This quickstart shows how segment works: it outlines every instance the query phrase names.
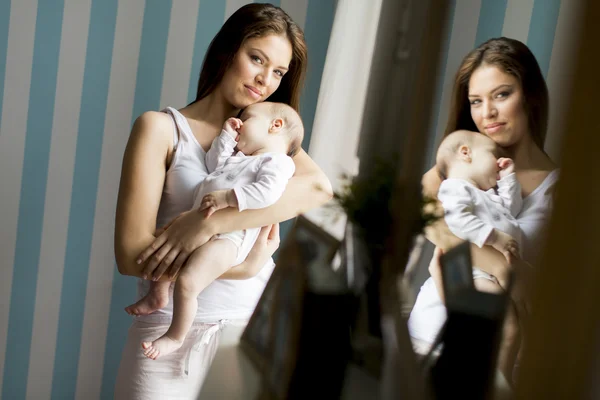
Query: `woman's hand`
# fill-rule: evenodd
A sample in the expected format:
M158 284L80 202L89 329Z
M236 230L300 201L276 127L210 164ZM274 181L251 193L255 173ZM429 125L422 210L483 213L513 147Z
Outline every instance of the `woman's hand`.
M435 247L433 255L428 268L430 274L434 282L439 295L443 303L445 303L445 296L443 288L442 274L440 258L445 252L439 247Z
M142 269L142 276L146 279L159 279L169 268L169 276L173 278L193 251L204 244L209 241L214 234L210 222L200 213L195 209L181 214L172 221L165 227L156 232L158 235L151 245L144 250L139 256L136 262L140 264L147 261L147 265Z
M510 288L510 295L516 306L518 315L520 319L525 318L531 313L530 294L530 290L533 279L533 269L531 265L523 260L509 253L509 264L508 269L511 271L502 278L495 276L503 290L508 291ZM444 297L440 257L444 252L440 247L436 247L428 268L431 276L435 284L441 299L445 302Z
M261 228L260 232L256 241L245 261L238 265L233 267L229 270L219 277L219 279L248 279L257 275L266 264L269 259L277 249L280 243L279 230L279 224L273 224Z
M511 262L510 256L517 257L520 253L519 243L510 235L497 229L493 229L485 243L485 244L490 245L498 251L503 254L509 263Z
M511 278L512 282L511 286L510 295L515 304L519 320L526 319L531 313L531 303L530 301L531 289L533 282L533 275L534 271L532 266L528 263L520 258L510 254L509 257L509 262L512 276ZM505 286L504 289L508 289Z
M265 265L269 258L273 255L280 245L279 223L263 227L262 227L258 237L247 258L250 261L256 265L261 269Z

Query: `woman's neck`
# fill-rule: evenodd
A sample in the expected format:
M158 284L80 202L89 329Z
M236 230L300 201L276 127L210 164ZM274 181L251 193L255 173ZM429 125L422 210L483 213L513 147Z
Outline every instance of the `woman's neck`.
M217 89L212 92L212 93L198 101L189 105L182 110L188 118L214 126L221 127L226 119L230 117L236 116L239 111L222 97Z
M544 170L549 171L555 169L556 166L546 153L541 150L534 142L528 134L519 143L514 145L507 149L510 156L514 160L517 170Z

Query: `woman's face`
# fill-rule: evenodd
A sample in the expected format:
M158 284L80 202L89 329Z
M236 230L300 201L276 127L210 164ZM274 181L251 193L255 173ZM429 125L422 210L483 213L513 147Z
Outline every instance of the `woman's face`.
M237 108L244 108L250 105L267 99L279 86L283 77L287 73L292 57L292 46L289 40L284 36L272 34L266 36L246 39L236 54L230 67L226 72L219 86L220 91L228 102Z
M528 121L524 106L524 99L521 86L516 77L506 73L497 67L487 64L483 64L473 72L469 81L468 95L472 119L480 132L492 138L499 146L506 147L519 143L528 133Z

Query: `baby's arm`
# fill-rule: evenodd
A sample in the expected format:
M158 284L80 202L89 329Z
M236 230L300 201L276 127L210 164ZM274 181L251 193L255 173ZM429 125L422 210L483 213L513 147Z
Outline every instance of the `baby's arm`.
M523 202L521 194L521 187L514 172L514 164L512 160L508 158L498 158L498 164L501 169L500 174L500 179L498 182L498 195L502 198L504 206L508 209L514 218L521 211Z
M211 192L205 195L202 199L199 209L200 212L206 210L206 218L208 218L217 211L224 208L232 207L238 208L238 202L233 189L227 189L223 190L219 190Z
M200 207L200 211L207 210L206 214L206 218L210 217L215 211L229 207L234 207L241 211L248 209L258 209L267 207L275 203L281 196L285 188L288 181L294 173L295 167L293 161L290 157L283 155L274 155L267 158L262 162L257 173L256 181L250 184L226 190L220 190L209 193L203 197Z
M208 171L211 173L224 164L227 159L232 155L237 144L236 139L238 135L237 129L239 129L242 125L242 121L236 118L229 118L224 124L221 134L214 139L208 152L207 152L205 160Z
M485 222L474 213L475 207L475 201L468 187L455 180L445 180L441 185L438 194L438 198L442 204L444 211L444 219L450 230L453 234L462 239L473 243L482 248L494 230L493 226Z
M475 244L481 248L484 245L490 245L500 252L508 259L510 253L518 256L519 252L518 244L515 239L511 236L495 228L491 225L485 222L474 213L475 207L475 202L470 190L465 185L461 185L460 181L446 180L441 184L438 197L442 204L445 214L445 220L451 232L460 238Z

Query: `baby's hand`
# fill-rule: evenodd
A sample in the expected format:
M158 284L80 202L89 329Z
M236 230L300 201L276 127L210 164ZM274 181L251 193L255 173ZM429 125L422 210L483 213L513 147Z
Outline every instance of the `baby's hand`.
M497 161L499 169L500 167L499 175L500 179L502 179L507 176L513 173L515 168L513 159L507 158L500 158Z
M520 257L520 251L518 242L511 236L499 230L494 229L485 243L490 245L503 254L510 263L511 259L511 255L518 258Z
M234 140L237 139L238 135L239 135L238 130L242 127L243 123L240 119L232 117L226 120L223 126L223 130L225 130Z
M206 218L208 218L217 211L224 208L231 207L238 207L237 198L233 189L227 190L221 190L215 191L207 194L203 197L199 210L200 211L208 210L206 212Z

